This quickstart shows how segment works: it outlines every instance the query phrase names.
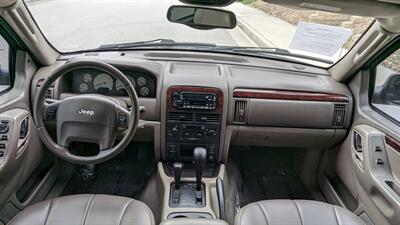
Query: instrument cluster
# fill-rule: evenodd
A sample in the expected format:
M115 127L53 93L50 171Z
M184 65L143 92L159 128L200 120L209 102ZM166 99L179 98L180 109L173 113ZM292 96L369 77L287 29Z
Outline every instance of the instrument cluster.
M85 68L72 71L72 91L75 93L79 93L83 94L88 93L94 93L107 95L114 96L127 96L127 92L124 86L121 81L106 73L102 71L90 68ZM121 70L128 78L137 92L138 97L156 97L156 82L154 76L150 74L143 71L129 70Z

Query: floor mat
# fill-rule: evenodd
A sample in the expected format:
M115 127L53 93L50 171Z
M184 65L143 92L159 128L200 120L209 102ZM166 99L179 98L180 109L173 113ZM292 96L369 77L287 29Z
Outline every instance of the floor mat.
M314 200L314 198L310 192L307 188L301 181L297 174L293 171L288 169L269 169L265 170L251 170L243 172L243 183L242 192L240 193L240 197L241 205L243 206L249 203L258 201L262 200L273 199L305 199Z
M137 154L131 153L129 154L121 155L107 162L97 165L95 169L95 175L93 178L86 181L81 177L79 168L75 169L74 173L61 195L83 194L87 193L96 194L105 194L129 197L138 199L142 191L155 170L155 166L154 162L147 160L137 160Z

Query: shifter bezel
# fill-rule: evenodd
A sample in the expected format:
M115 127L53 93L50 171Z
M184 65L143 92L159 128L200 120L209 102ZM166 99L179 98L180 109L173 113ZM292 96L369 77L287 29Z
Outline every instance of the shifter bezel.
M169 201L169 207L174 208L204 208L206 205L206 197L205 184L206 183L202 182L201 187L201 201L197 201L195 196L196 192L196 182L189 182L183 181L180 183L180 187L179 189L175 189L175 182L172 182L170 186ZM177 196L178 194L179 196L179 202L175 202L174 200Z

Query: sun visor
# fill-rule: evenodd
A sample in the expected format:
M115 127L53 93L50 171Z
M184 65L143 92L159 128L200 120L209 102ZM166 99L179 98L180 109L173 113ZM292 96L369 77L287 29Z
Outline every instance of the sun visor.
M400 4L393 3L374 0L263 0L263 1L274 4L286 6L303 9L318 10L336 13L354 15L370 17L381 18L385 18L397 16L400 16Z
M1 0L0 3L0 8L3 8L8 7L14 4L17 0Z

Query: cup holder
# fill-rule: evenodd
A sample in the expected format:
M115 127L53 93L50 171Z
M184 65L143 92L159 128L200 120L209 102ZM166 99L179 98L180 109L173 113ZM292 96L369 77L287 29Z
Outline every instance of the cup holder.
M176 213L173 213L169 214L167 218L170 219L186 218L199 219L205 218L206 219L211 219L213 218L211 214L207 213L188 212L187 212L180 212Z

